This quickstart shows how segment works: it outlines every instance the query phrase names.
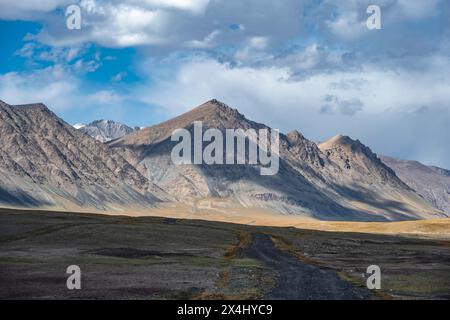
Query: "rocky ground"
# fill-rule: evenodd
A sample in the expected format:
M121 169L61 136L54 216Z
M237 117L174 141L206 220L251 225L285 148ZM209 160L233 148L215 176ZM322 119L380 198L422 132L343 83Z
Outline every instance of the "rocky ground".
M0 299L214 299L264 299L268 298L287 299L389 299L393 298L450 299L450 241L441 239L424 239L360 233L328 232L287 228L257 227L225 223L167 218L111 216L87 214L0 209ZM379 264L382 273L381 290L368 292L363 274L370 264ZM82 289L69 291L66 287L66 268L70 265L79 265L82 273Z

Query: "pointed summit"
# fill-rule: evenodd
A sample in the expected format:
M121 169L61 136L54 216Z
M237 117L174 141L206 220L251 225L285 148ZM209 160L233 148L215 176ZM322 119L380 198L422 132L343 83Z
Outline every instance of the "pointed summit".
M247 119L236 110L219 101L212 99L179 116L154 126L130 134L107 144L112 149L117 149L126 154L136 163L143 165L152 182L179 201L191 203L192 199L222 199L226 205L241 205L245 207L260 207L286 214L296 214L324 219L339 220L387 220L413 218L420 216L440 216L441 212L427 204L407 186L366 147L358 141L342 135L336 136L320 145L326 151L321 151L315 143L307 139L297 130L280 135L280 171L274 176L261 176L253 165L225 165L187 164L180 166L171 161L171 153L176 143L170 139L173 131L182 128L192 131L194 122L201 121L203 130L214 128L222 132L227 129L255 129L270 128ZM368 200L367 194L372 195Z
M197 117L196 121L204 121L223 116L244 118L244 116L238 112L238 110L232 108L226 104L216 99L212 99L208 101L181 115L180 117L184 117L189 118Z
M18 109L18 108L22 109L26 109L33 110L33 109L46 111L50 111L47 106L43 103L39 102L40 103L34 103L15 105L11 105L11 107Z
M2 203L9 203L9 199L20 198L37 205L49 205L63 207L81 206L98 209L116 208L127 203L134 203L143 207L156 202L157 198L153 196L152 190L148 191L148 186L157 191L148 181L145 176L129 163L122 154L110 150L103 144L96 141L87 135L77 130L58 117L43 104L28 104L0 107L0 178L2 190L11 190L12 194L0 199Z
M225 111L226 110L233 110L231 107L224 103L216 99L212 99L210 100L205 102L190 110L192 111L200 109L213 109Z
M102 120L96 120L86 125L82 125L75 128L89 135L99 141L103 142L107 142L115 139L120 138L135 131L136 130L122 123L111 120L100 119Z
M303 135L297 130L294 130L286 134L288 140L291 144L295 144L305 139Z
M319 150L325 151L337 148L342 148L349 151L355 152L372 153L369 148L362 143L358 140L353 140L351 137L339 134L330 139L318 144Z
M43 110L49 110L45 104L43 103L31 103L27 104L11 105L7 103L2 100L0 100L0 106L5 107L15 108L15 110L21 109L24 110L30 110L34 109Z
M176 117L161 123L127 135L110 143L114 147L132 145L153 145L167 139L169 139L174 130L184 128L190 128L197 121L202 122L203 128L216 128L221 130L228 129L245 129L254 128L254 129L267 128L263 125L249 120L236 109L231 108L226 104L215 99L212 99Z
M211 104L216 106L220 108L231 109L233 109L226 104L216 99L212 99L205 103L206 104Z

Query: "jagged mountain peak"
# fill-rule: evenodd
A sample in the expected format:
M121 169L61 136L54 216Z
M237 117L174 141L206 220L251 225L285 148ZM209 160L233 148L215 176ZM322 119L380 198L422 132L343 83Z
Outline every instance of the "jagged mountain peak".
M202 121L207 125L211 122L217 123L218 122L226 123L231 125L238 122L245 121L249 121L236 109L232 108L226 104L215 99L212 99L173 119L171 119L180 124L184 123L184 127L189 125L195 121Z
M72 126L76 129L80 129L86 126L86 125L81 123L77 123Z
M178 116L156 125L138 131L111 142L110 145L116 147L122 146L137 145L147 146L156 144L166 139L169 139L174 130L184 128L188 128L192 127L193 123L197 121L202 122L204 130L209 127L220 129L244 129L255 128L253 129L267 128L265 125L257 123L247 119L243 114L239 113L237 109L233 109L226 104L215 99L212 99Z
M289 214L302 214L314 217L342 220L350 219L374 220L411 218L429 214L431 216L440 214L398 179L393 171L383 164L370 149L357 140L341 135L337 136L322 144L323 151L313 142L307 139L297 130L280 135L280 171L272 177L261 177L251 165L242 165L238 166L193 164L178 166L171 161L171 152L175 143L169 139L174 130L182 128L191 129L194 121L203 121L203 128L229 129L270 128L246 118L236 110L216 100L211 100L179 116L111 142L107 145L113 149L125 150L150 172L150 180L177 199L188 202L205 197L231 199L231 203L238 203L247 207L263 207ZM402 198L401 203L395 201Z
M225 110L229 109L233 109L225 103L216 99L212 99L201 105L212 105L216 107L217 108L223 109Z
M318 144L318 148L329 155L333 153L338 153L342 155L348 155L346 156L354 155L359 158L365 158L370 159L375 162L382 165L381 161L375 153L367 146L357 139L355 140L348 136L339 134L322 143ZM389 170L389 168L385 168Z
M118 125L127 126L124 123L117 121L106 119L97 119L99 120L95 120L88 124L89 125L96 125L100 124L105 125Z
M114 123L114 121L110 120L102 119L98 119L100 120L95 120L90 123L91 124L106 123Z
M29 103L29 104L11 105L9 106L16 109L29 110L37 110L44 111L48 113L51 113L50 109L43 103Z
M350 137L345 135L339 134L323 142L318 145L321 150L323 151L332 149L338 147L356 148L358 147L365 146L358 140L354 140Z
M295 144L300 142L304 140L305 138L298 130L294 130L286 134L286 136L288 140L291 144Z
M45 104L41 103L31 103L27 104L11 105L7 103L2 100L0 100L0 106L2 107L6 107L13 108L16 110L31 110L35 109L42 110L46 110L50 111L46 106Z
M77 125L76 128L81 131L102 142L107 142L116 139L120 138L137 130L136 128L132 128L122 123L111 120L100 119L102 120L96 120L86 125Z
M412 218L441 216L442 212L434 209L408 187L364 145L357 140L339 135L321 144L323 150L296 130L280 137L279 170L274 176L261 176L254 165L221 165L191 164L178 166L171 161L171 152L175 143L169 139L174 130L181 128L191 128L194 121L203 121L204 128L231 129L270 128L247 119L236 110L216 100L211 100L169 121L129 134L104 145L96 140L70 126L42 105L35 104L15 107L0 107L0 179L7 188L27 193L42 202L50 199L57 204L60 197L76 204L104 208L110 206L135 204L141 206L152 205L160 199L176 199L188 203L198 199L221 199L228 203L245 207L259 207L287 214L296 214L323 219L342 220L398 220ZM95 129L110 128L107 120L99 120ZM33 185L33 191L25 191L21 185Z
M32 204L38 206L83 206L104 209L110 207L119 207L128 203L135 203L141 206L153 205L158 199L153 193L158 191L135 166L131 165L120 152L113 152L103 144L77 130L59 118L43 104L28 104L15 106L4 105L0 106L0 178L2 190L6 190L7 198L0 199L8 204L10 200L25 195L23 205Z
M66 124L63 120L57 117L45 104L41 103L35 103L15 105L10 105L5 103L4 105L1 105L3 111L5 111L10 114L10 117L13 117L13 114L17 115L21 115L22 119L20 122L20 126L29 126L29 121L33 122L38 123L44 128L48 129L54 126L61 126Z

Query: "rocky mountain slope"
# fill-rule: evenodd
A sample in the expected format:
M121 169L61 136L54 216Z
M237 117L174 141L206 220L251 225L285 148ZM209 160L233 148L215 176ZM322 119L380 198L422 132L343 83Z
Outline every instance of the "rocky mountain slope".
M75 128L81 131L102 142L107 142L121 137L132 132L136 131L140 129L139 127L132 128L124 124L110 120L96 120L86 125L82 124L78 124L74 125Z
M276 176L261 176L256 165L173 165L169 154L176 143L171 141L171 134L176 129L185 128L193 132L193 121L202 121L203 129L216 128L222 131L226 129L271 129L264 125L248 120L236 110L216 100L212 100L186 113L157 125L127 135L108 144L111 149L127 155L132 164L145 166L149 180L180 201L190 204L194 211L201 206L215 208L229 204L273 210L283 214L290 214L329 220L367 220L372 221L395 220L442 217L443 213L430 205L412 189L401 181L392 170L385 165L364 145L347 137L338 136L318 146L304 137L297 131L280 136L280 170Z
M171 141L171 134L175 129L185 128L193 132L193 121L202 121L203 129L216 128L223 132L227 129L271 129L264 125L249 120L237 111L218 101L212 100L184 114L149 128L133 132L104 144L65 123L42 104L13 106L0 102L0 205L73 209L82 210L91 208L116 211L146 209L162 203L176 203L185 205L194 213L198 210L218 210L228 215L237 213L232 208L249 208L281 214L332 220L350 220L381 221L444 217L443 212L430 205L410 187L404 183L362 143L343 136L337 136L319 145L307 139L298 131L280 135L280 160L278 174L271 176L260 176L260 165L218 165L194 164L175 165L169 156L176 142Z
M118 209L130 207L149 207L159 202L164 193L145 178L135 166L131 165L120 152L110 150L102 143L75 129L63 121L42 104L20 105L12 106L0 101L0 204L6 205L74 208Z
M380 156L381 160L387 165L392 168L401 179L434 206L450 214L450 171L448 170L432 166L427 166L417 161L403 160L385 156Z

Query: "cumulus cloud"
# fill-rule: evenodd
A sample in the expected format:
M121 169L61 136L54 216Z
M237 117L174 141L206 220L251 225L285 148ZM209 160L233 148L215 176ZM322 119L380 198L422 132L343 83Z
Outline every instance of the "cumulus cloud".
M11 72L0 75L0 98L7 103L12 104L43 103L56 112L67 112L73 110L81 111L83 109L105 105L119 105L126 98L120 94L111 90L86 90L83 86L81 79L74 74L72 69L66 67L60 64L53 66L26 72Z
M341 38L348 39L355 39L360 37L368 31L365 20L361 21L358 15L358 11L349 11L351 12L346 12L340 15L336 18L332 20L327 20L327 25L331 31L333 33Z
M75 47L52 47L33 42L27 42L20 49L15 52L15 55L20 56L27 59L28 63L33 66L38 70L42 63L52 62L57 67L66 69L67 72L71 71L78 74L82 74L94 72L100 67L102 63L100 53L99 51L92 50L86 45Z
M96 104L109 104L119 102L123 100L123 97L116 93L116 92L109 90L100 90L88 96L87 95L87 100Z
M360 99L356 98L349 100L341 100L339 97L331 95L327 95L324 99L325 104L320 108L320 113L325 114L333 114L340 113L344 115L352 116L356 113L362 110L364 106Z
M214 44L215 39L220 35L221 31L217 29L215 30L214 30L203 38L202 40L192 40L187 42L187 46L190 47L195 48L199 48L203 49L205 48L212 47Z
M72 31L62 27L65 23L64 10L69 4L73 4L73 0L20 0L16 1L0 0L1 7L0 18L7 19L29 19L43 22L45 26L36 39L47 44L62 46L91 42L113 47L144 45L172 47L176 46L187 47L208 48L225 44L246 44L249 38L259 42L255 46L265 46L265 41L269 40L273 44L280 43L290 37L301 35L308 36L313 24L316 35L321 33L333 36L340 40L359 41L369 33L365 25L367 17L366 9L374 1L366 0L357 0L341 1L325 0L318 2L311 0L302 1L290 0L279 2L268 0L218 1L214 0L132 0L125 2L117 0L81 0L79 3L82 8L82 30ZM382 27L390 28L406 21L415 21L439 15L440 9L448 5L442 0L419 0L415 1L395 0L381 0L376 3L382 8ZM220 42L216 37L220 33Z
M203 13L210 1L208 0L144 0L144 4L157 8L172 8L189 11L195 13Z
M42 102L47 104L56 110L62 110L76 106L78 101L78 88L79 84L77 79L72 76L60 65L49 67L31 72L12 72L0 75L0 95L1 99L10 104L18 104Z
M293 0L284 1L281 5L270 0L220 1L198 0L134 0L123 2L116 0L83 0L79 3L81 7L81 30L68 30L64 27L65 23L64 11L67 5L74 2L62 0L43 0L44 5L40 8L34 0L29 3L20 1L21 5L16 5L9 2L4 2L3 18L14 19L22 19L26 16L34 16L34 20L43 22L46 26L35 37L39 42L57 46L64 46L92 42L111 47L143 46L148 45L166 47L203 48L226 44L240 43L255 36L254 41L258 41L258 36L281 40L286 39L296 33L300 25L299 17L302 7L300 2ZM253 45L262 47L264 39L260 38L260 42ZM271 15L282 16L284 19L272 19ZM220 41L213 42L220 33Z
M70 0L16 0L12 1L8 0L0 0L0 8L1 6L0 15L0 19L9 19L13 20L17 19L30 20L35 20L41 18L45 18L45 14L57 8L63 7L74 2Z

